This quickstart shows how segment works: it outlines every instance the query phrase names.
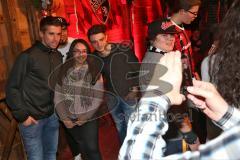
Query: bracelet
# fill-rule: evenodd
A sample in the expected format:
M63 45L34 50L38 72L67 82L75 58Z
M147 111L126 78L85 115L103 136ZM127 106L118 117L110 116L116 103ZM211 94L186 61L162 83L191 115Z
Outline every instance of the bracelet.
M234 109L233 107L229 106L226 112L219 121L216 122L219 126L223 126L231 117L233 113Z
M193 131L189 131L191 132L182 133L183 137L187 144L196 144L198 136L197 138L197 136Z

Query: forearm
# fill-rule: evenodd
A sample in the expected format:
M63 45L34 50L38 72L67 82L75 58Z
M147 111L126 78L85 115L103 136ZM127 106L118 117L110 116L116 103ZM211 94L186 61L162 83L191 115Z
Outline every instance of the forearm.
M23 91L14 84L16 82L11 82L7 84L6 93L6 97L8 105L9 103L10 108L12 108L14 110L22 109L26 107L26 102L25 104L24 98L22 94Z
M165 98L159 97L146 97L141 99L138 109L131 117L128 126L127 135L123 144L120 151L119 159L126 159L130 160L141 159L157 159L163 156L163 150L166 144L162 137L168 129L168 125L166 117L166 113L168 109L169 104Z
M18 122L22 122L26 120L29 115L28 116L27 110L27 106L24 100L23 92L24 82L24 77L25 79L27 72L26 74L27 62L27 58L26 54L21 54L16 61L9 75L9 76L6 87L6 97L7 103L12 110L12 112L14 116L17 120Z
M26 120L28 116L29 116L26 108L26 104L25 104L23 99L22 98L22 94L21 96L20 91L16 91L16 89L10 88L8 88L6 92L6 98L8 106L11 108L13 116L15 117L18 122L22 122Z

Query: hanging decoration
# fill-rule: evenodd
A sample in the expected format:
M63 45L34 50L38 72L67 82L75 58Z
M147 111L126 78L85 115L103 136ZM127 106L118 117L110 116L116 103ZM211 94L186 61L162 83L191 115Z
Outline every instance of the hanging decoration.
M52 16L56 16L56 12L60 7L60 3L53 3L54 0L33 0L33 3L36 8L40 10L40 13L41 17L45 17L50 15Z
M51 7L52 2L49 0L41 0L41 5L42 9L47 10Z
M46 17L46 16L50 15L50 11L51 5L52 4L50 0L41 0L41 5L40 3L41 7L41 15L42 17Z
M109 17L110 9L110 5L109 0L88 0L92 9L94 13L97 18L101 23L106 24L107 21Z
M79 34L78 22L78 18L76 4L76 0L74 0L74 12L76 19L76 33Z

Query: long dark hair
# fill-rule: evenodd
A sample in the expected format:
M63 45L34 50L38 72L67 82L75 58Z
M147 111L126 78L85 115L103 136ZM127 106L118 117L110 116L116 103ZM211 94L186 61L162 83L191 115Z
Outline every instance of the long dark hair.
M240 103L240 46L240 15L239 17L240 11L240 0L235 0L225 16L222 22L219 27L219 44L215 56L210 56L210 62L213 61L213 65L210 69L210 80L216 84L217 88L220 93L229 104L238 107Z
M101 64L98 59L94 58L92 54L91 56L91 51L89 45L85 40L81 39L75 39L71 44L70 49L69 47L69 51L67 54L66 62L62 65L60 73L60 77L58 83L62 86L64 78L66 78L68 73L69 69L73 68L76 63L76 59L72 57L74 57L73 51L76 45L79 43L83 44L86 48L87 52L87 61L86 59L88 66L88 73L86 74L91 74L92 80L91 79L91 84L94 85L99 78L100 74Z

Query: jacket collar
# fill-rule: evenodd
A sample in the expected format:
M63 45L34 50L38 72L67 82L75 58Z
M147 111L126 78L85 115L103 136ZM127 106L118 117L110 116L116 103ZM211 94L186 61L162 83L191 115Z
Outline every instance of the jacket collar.
M167 53L158 48L151 46L149 48L150 53L151 52L159 53L165 55L163 54Z
M35 46L39 48L41 50L46 53L58 52L57 49L53 49L46 46L40 41L36 41Z

